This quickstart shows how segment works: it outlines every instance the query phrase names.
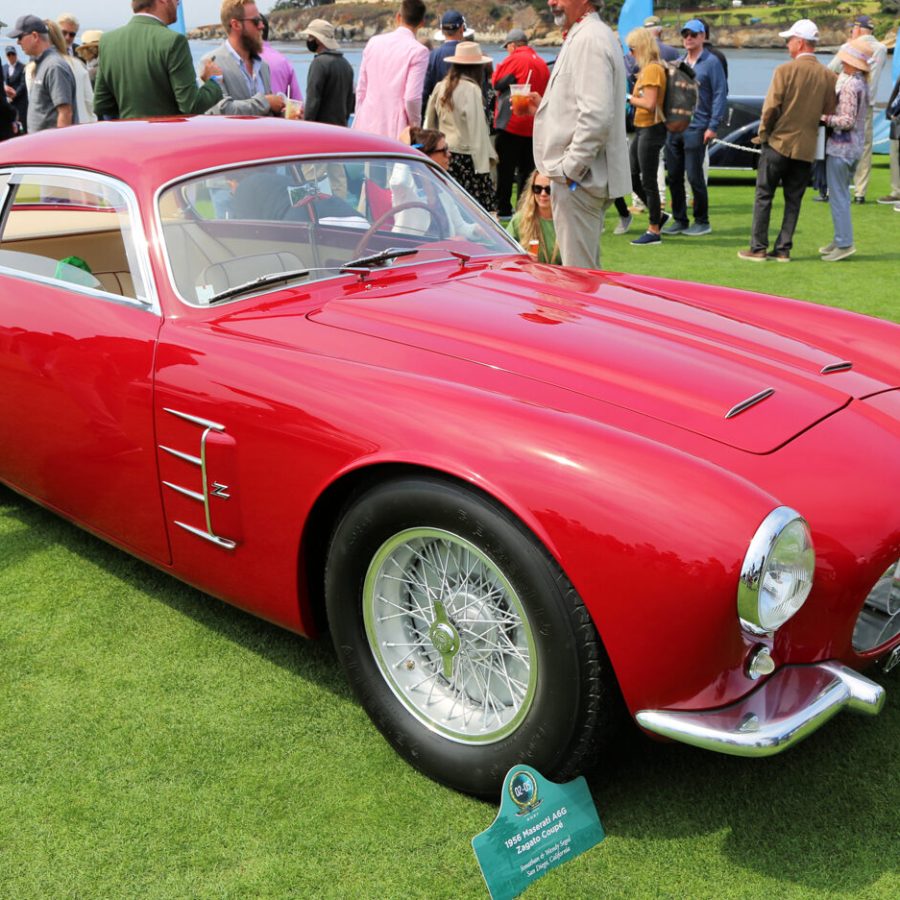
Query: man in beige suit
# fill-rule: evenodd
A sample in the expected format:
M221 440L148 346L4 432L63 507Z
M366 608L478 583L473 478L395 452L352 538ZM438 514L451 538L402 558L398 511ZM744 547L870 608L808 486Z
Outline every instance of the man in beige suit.
M788 31L779 34L787 40L787 48L792 60L776 68L762 109L758 139L763 148L757 176L750 249L738 251L739 258L751 261L775 260L789 263L793 234L797 224L802 197L809 182L821 116L833 112L836 104L836 76L816 59L815 52L818 36L817 26L807 18L794 23ZM783 190L785 205L782 225L771 254L767 254L769 221L773 196L780 184Z
M600 263L600 239L605 211L613 199L631 192L631 179L626 138L624 103L626 80L622 49L609 27L601 21L596 11L599 0L548 0L556 24L563 27L564 41L544 96L530 95L535 116L533 147L536 169L550 178L552 211L563 265L598 268Z

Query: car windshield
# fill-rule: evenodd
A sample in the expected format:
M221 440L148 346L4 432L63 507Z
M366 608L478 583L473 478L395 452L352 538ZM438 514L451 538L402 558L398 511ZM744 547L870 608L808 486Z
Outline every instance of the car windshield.
M207 173L167 188L160 196L159 210L168 262L177 292L188 303L201 305L264 289L277 289L294 279L305 282L339 275L343 267L401 266L463 254L469 257L516 253L516 245L486 212L446 176L423 160L375 158L324 159L264 164Z

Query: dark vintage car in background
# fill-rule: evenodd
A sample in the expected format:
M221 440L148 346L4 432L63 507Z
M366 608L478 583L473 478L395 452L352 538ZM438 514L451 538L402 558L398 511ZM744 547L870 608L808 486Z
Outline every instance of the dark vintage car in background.
M713 143L709 150L709 167L732 169L758 168L759 158L758 148L750 142L757 136L764 96L753 96L729 95L727 113L717 131L717 139L723 143Z
M410 764L453 788L490 796L513 764L526 763L559 782L590 766L619 732L622 709L648 733L731 754L758 756L786 750L843 708L878 713L885 689L861 670L890 669L900 658L900 327L823 306L706 285L536 264L445 174L414 150L374 136L301 122L200 118L80 126L15 139L0 149L0 481L110 542L213 595L309 638L329 631L352 688L377 727Z

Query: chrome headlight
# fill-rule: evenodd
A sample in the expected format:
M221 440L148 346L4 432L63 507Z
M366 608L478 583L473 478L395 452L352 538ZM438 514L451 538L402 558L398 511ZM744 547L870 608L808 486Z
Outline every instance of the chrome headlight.
M737 597L738 612L742 626L756 634L774 631L791 618L802 606L811 590L815 564L815 557L809 525L794 509L779 506L769 514L758 528L751 542L742 566Z

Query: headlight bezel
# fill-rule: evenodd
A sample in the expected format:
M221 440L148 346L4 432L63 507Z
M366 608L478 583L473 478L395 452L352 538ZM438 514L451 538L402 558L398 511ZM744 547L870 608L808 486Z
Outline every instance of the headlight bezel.
M771 634L785 624L802 608L812 588L815 568L815 552L809 525L797 511L787 506L780 506L771 511L757 529L750 543L741 568L737 594L737 610L741 626L750 633L757 636ZM772 562L777 561L779 551L784 552L786 542L796 540L798 536L798 529L805 545L798 555L798 565L809 574L804 578L799 579L800 588L790 600L787 614L773 615L773 604L760 602L765 600L761 593ZM779 609L786 601L774 605L775 610ZM802 593L802 599L795 599Z

